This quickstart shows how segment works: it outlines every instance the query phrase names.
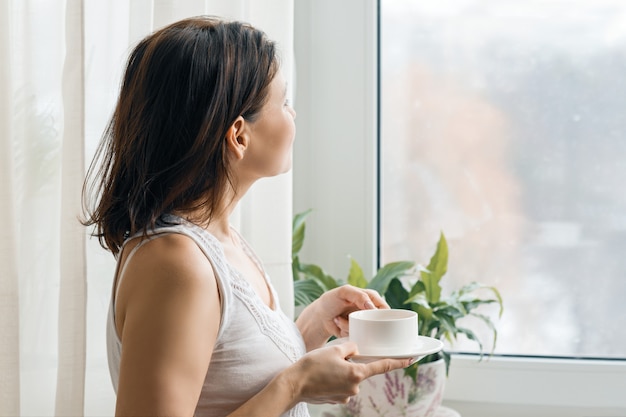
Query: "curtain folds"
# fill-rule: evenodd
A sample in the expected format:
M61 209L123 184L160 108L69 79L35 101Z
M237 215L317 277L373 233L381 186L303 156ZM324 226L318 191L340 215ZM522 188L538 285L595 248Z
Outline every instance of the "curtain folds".
M0 335L0 394L0 415L20 415L19 318L19 302L17 252L18 243L17 229L12 221L15 211L14 207L15 195L11 179L13 170L13 151L12 142L6 138L11 138L12 101L11 96L11 66L0 64L0 219L4 219L4 225L0 229ZM10 8L8 2L0 2L0 61L4 63L11 62L11 49L9 39L11 28Z
M65 39L66 52L62 80L63 120L64 128L61 149L61 200L60 223L62 232L60 236L60 276L58 326L58 363L55 410L58 416L83 415L84 404L86 361L86 281L85 230L78 221L81 211L81 201L82 179L84 171L85 106L84 59L84 6L82 0L68 0L66 4Z
M82 0L0 0L0 183L0 284L0 416L46 416L113 415L115 400L106 362L105 327L114 262L80 224L82 183L85 171L114 106L122 70L128 53L137 41L154 29L188 16L207 14L248 21L265 31L278 43L286 77L291 79L293 52L293 0L122 0L114 2L89 2ZM276 178L263 180L252 189L233 217L233 222L258 251L278 291L283 309L292 315L291 244L291 173Z

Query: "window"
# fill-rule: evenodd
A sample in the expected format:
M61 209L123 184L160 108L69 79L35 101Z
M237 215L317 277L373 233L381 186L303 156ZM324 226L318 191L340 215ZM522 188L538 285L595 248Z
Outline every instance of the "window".
M456 287L474 280L498 287L505 301L496 352L507 354L578 357L626 358L626 332L615 331L615 324L626 321L626 311L621 298L626 292L626 261L621 255L626 249L626 194L619 191L626 173L626 82L623 76L626 69L625 3L617 0L464 1L412 2L401 0L381 0L381 70L381 259L385 262L417 256L425 263L441 229L447 235L450 252L450 269L444 281ZM457 350L476 350L476 343L458 343Z
M378 3L374 0L299 0L295 5L295 34L296 78L295 99L298 133L294 150L294 212L313 208L303 256L327 267L329 273L340 277L348 272L348 254L361 262L365 270L373 271L377 264L377 148L378 112L376 43L379 35L376 30ZM626 375L626 361L502 356L478 363L474 356L454 355L444 400L455 404L462 402L477 404L478 415L487 416L541 415L546 416L623 415L626 405L622 392ZM424 255L401 253L383 255L383 262L397 256L421 260L431 252L436 238L426 235L421 243ZM538 230L547 238L575 241L572 233L565 235L561 224L548 224L546 230ZM453 244L458 235L450 225L433 226L442 228ZM516 170L523 170L535 155L526 153ZM389 114L382 111L381 133L390 127L385 124ZM597 82L606 82L607 69L604 63ZM505 299L505 309L511 309L515 295ZM383 244L388 246L390 237L383 232L380 237ZM548 129L551 122L546 114L539 114ZM406 1L406 5L429 6L422 2ZM441 25L444 15L431 22L432 26ZM580 110L578 123L590 115ZM501 81L493 74L488 74L490 83ZM380 214L385 217L385 205L391 198L386 198ZM511 59L505 49L499 59ZM550 2L555 7L573 2ZM428 2L443 7L450 2ZM451 246L451 257L461 251ZM614 141L613 153L618 153L619 144ZM511 102L509 106L520 107L525 103ZM507 332L500 323L500 338ZM466 122L478 116L465 114ZM490 406L498 408L499 412L488 412ZM512 133L529 126L519 125ZM478 281L484 281L488 276L479 276ZM607 101L594 105L606 107ZM615 320L610 332L619 325ZM558 169L570 169L563 165L557 165ZM545 201L552 197L548 189ZM446 280L457 274L451 271ZM389 167L383 167L381 178ZM600 127L604 122L598 122L593 126ZM605 206L615 210L620 206ZM484 119L491 114L485 110ZM450 128L460 129L457 123ZM381 73L388 69L381 65ZM523 147L518 153L529 151ZM522 404L529 408L519 409ZM440 50L442 56L448 52Z

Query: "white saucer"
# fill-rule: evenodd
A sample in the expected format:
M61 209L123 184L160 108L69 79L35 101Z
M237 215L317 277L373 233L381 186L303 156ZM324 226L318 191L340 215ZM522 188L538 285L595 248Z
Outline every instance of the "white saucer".
M409 351L401 354L385 355L356 355L349 358L356 362L369 362L380 359L389 358L411 358L417 361L423 357L440 351L443 347L443 343L439 340L434 338L423 336L419 336L413 348ZM344 338L339 338L329 342L329 345L344 343L350 340L345 336Z

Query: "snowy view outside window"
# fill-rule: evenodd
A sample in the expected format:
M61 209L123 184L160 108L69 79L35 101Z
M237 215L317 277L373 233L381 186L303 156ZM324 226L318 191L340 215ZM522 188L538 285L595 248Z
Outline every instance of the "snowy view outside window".
M381 0L381 170L380 264L405 258L427 265L441 230L449 242L449 270L442 282L444 294L474 280L498 287L503 297L505 312L498 324L497 354L581 357L626 358L626 212L626 2L604 0L582 1L549 0L437 1ZM476 351L476 344L463 339L454 346L457 351Z

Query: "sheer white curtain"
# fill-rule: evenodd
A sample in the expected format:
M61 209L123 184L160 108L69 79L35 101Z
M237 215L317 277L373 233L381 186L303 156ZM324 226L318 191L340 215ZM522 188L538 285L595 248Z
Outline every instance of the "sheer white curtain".
M84 172L114 105L122 69L129 49L139 39L154 29L181 18L201 14L211 14L248 21L267 32L279 44L284 70L288 78L292 77L293 43L293 0L119 0L111 2L76 0L2 0L0 4L0 216L3 224L0 228L0 416L89 415L112 415L114 407L114 396L108 374L105 349L104 326L109 299L113 262L111 255L100 248L79 223L81 189ZM283 309L292 315L290 259L291 174L257 183L232 219L258 251L279 291Z

